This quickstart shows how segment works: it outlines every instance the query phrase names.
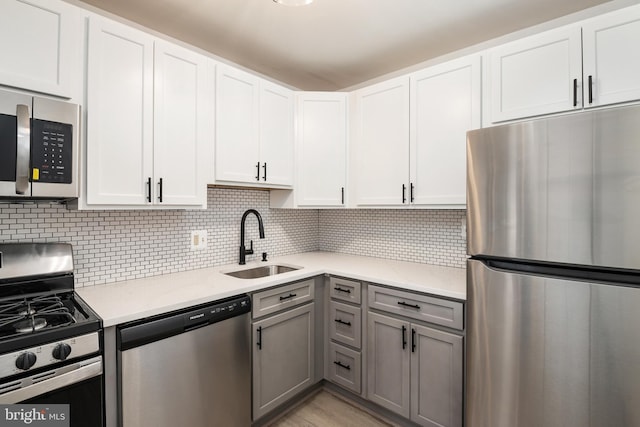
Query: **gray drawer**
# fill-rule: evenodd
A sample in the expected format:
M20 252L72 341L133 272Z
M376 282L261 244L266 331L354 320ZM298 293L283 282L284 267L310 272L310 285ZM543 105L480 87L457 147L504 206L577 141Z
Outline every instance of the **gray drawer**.
M361 348L361 308L341 303L335 301L331 301L329 307L329 338L359 349Z
M311 279L281 286L276 288L261 292L255 293L252 300L253 305L252 314L252 318L255 319L270 314L310 301L314 299L314 279Z
M361 304L361 282L335 277L330 277L330 297L333 298L357 304Z
M342 386L358 394L361 392L361 353L347 348L332 342L330 345L330 350L328 364L328 380Z
M460 330L464 329L463 318L463 303L441 299L421 294L412 293L394 289L386 288L370 285L368 288L368 300L369 308L380 310L411 318Z

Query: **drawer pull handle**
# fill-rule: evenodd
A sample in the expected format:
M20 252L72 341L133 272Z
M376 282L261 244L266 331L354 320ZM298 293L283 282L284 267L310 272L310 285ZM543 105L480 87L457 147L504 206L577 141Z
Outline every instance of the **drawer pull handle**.
M344 321L340 319L336 318L338 319L333 320L336 322L344 325L351 326L351 322Z
M280 301L282 301L290 299L296 297L296 294L290 293L289 295L285 296L281 296L279 297Z
M333 363L345 369L350 370L350 365L345 365L343 364L339 361L334 361Z
M404 306L402 307L407 307L417 309L419 310L420 308L420 306L416 304L409 304L403 301L399 301L398 304L399 305Z
M342 292L350 294L351 292L351 290L349 289L347 289L339 287L335 286L337 287L334 287L335 290L339 292Z
M261 349L262 347L262 327L258 327L257 330L258 337L257 342L258 349Z

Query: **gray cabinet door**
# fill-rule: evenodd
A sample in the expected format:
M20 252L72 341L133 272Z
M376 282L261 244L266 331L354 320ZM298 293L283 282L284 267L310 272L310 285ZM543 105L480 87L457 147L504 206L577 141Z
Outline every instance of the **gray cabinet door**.
M314 352L314 303L290 310L253 324L253 420L257 419L312 384L313 380Z
M407 418L410 416L410 359L411 351L409 339L411 325L407 322L370 312L368 312L368 367L367 371L368 379L367 395L368 399Z
M423 426L438 427L462 427L463 371L463 337L422 326L411 324L411 419Z

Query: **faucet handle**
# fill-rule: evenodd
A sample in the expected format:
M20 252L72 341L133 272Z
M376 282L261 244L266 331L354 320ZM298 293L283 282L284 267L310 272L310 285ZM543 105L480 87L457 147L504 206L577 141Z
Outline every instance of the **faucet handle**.
M245 249L245 254L250 255L254 253L253 246L253 242L254 241L250 240L250 248L246 250Z

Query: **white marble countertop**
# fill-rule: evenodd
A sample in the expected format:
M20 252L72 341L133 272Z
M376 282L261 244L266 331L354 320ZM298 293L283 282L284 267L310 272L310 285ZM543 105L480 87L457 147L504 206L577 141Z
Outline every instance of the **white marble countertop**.
M77 289L77 293L92 307L103 320L104 327L110 326L195 305L209 302L243 293L247 293L325 273L370 282L466 301L466 270L462 269L326 252L309 252L299 254L273 258L266 263L255 261L242 266L236 264L188 271ZM240 279L222 274L226 272L274 264L302 267L295 271L257 279Z

